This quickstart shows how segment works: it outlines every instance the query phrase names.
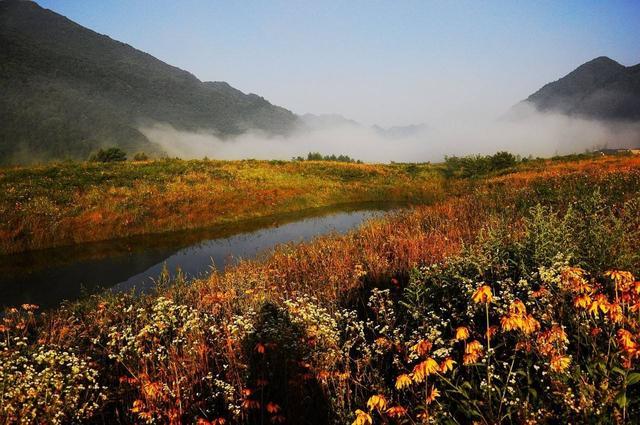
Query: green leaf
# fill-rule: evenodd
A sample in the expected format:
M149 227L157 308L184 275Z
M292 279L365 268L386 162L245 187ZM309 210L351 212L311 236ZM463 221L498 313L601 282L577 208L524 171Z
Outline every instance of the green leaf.
M626 379L626 384L628 385L632 385L637 383L640 382L640 373L636 372L633 372L628 375Z
M615 402L622 408L626 407L627 403L628 403L625 391L621 391L617 396L616 395Z
M617 374L624 375L625 373L625 371L618 367L613 367L611 370L614 372L619 373Z
M529 388L529 392L535 401L536 398L537 400L538 395L536 390L533 388Z

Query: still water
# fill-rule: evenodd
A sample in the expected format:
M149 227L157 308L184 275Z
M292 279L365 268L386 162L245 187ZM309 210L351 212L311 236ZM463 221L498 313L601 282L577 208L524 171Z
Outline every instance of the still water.
M283 243L307 241L319 235L335 232L344 233L359 226L364 221L399 206L386 204L358 204L257 219L239 223L194 231L136 237L43 250L7 256L0 256L0 308L28 303L38 304L43 308L55 307L65 300L74 300L84 295L108 288L117 291L127 291L133 288L142 292L151 288L165 266L172 275L179 269L189 278L201 277L211 272L213 265L218 271L241 260L253 258Z

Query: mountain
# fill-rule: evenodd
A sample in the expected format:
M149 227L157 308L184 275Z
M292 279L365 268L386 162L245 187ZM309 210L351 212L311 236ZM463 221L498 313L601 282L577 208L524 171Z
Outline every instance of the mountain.
M640 64L633 66L626 67L607 57L599 57L580 66L569 74L554 82L547 84L539 90L527 98L525 102L534 106L541 111L550 111L563 113L568 115L605 120L640 121Z
M394 126L386 128L381 127L376 125L373 127L376 132L385 138L390 139L402 139L418 137L423 136L429 132L430 128L425 124L410 124L412 125L400 126Z
M304 131L341 130L349 130L347 129L369 131L385 140L401 140L423 136L431 129L425 124L414 124L403 126L382 127L378 125L367 126L358 122L338 114L310 114L308 113L300 116L300 124L299 128Z
M358 127L362 127L362 124L338 114L312 114L308 113L300 116L301 122L301 129L306 130L317 130L331 128Z
M161 150L138 130L142 124L160 122L180 130L208 129L223 137L239 134L249 129L258 129L271 134L286 134L297 125L297 117L286 109L273 105L258 95L244 93L223 82L202 82L190 73L167 64L144 52L83 27L58 14L29 1L0 0L0 133L0 163L20 163L67 158L85 159L90 153L103 146L118 146L130 153L141 151L159 155Z

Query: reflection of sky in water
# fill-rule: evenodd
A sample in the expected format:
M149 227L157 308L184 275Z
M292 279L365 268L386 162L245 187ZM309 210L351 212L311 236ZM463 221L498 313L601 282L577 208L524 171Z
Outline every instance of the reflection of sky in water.
M0 307L28 302L51 308L66 299L76 299L84 293L94 292L101 287L120 291L134 288L144 290L153 286L153 280L158 278L164 266L173 274L179 269L188 277L198 277L209 273L213 264L219 270L223 270L226 265L235 263L239 259L248 259L268 250L281 243L307 241L318 235L334 232L343 233L359 225L365 220L383 212L367 210L361 211L336 213L319 217L308 218L274 227L241 233L228 237L204 240L186 247L182 244L149 244L140 249L126 249L118 248L105 257L88 258L77 255L78 250L98 249L91 246L77 246L72 249L60 248L53 251L58 257L65 257L65 262L61 263L45 258L43 267L41 259L36 262L35 254L23 254L16 274L0 271Z
M188 277L197 277L208 273L213 265L219 270L224 270L225 266L240 259L252 258L278 244L290 242L307 241L318 235L334 232L343 233L359 225L366 219L377 214L370 211L333 214L325 217L309 218L296 222L282 225L278 227L259 230L226 238L207 240L180 250L163 261L134 276L114 286L113 290L127 290L133 287L142 288L152 285L151 279L156 278L161 272L165 264L169 271L174 272L179 268Z

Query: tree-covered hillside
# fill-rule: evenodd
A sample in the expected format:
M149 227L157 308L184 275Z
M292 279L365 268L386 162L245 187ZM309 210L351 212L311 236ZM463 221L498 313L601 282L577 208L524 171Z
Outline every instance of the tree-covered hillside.
M526 102L533 104L538 110L559 112L564 114L606 120L613 120L636 121L640 120L640 64L634 66L626 67L607 57L598 57L582 65L564 77L554 82L547 84L528 98Z
M223 82L202 82L190 73L169 65L130 46L94 32L32 2L5 0L0 3L0 163L20 163L63 158L85 158L101 146L117 146L130 153L141 150L158 155L159 149L137 130L141 123L162 122L183 130L210 129L222 136L235 135L252 128L278 134L289 132L297 119L294 114L254 94L245 94Z

